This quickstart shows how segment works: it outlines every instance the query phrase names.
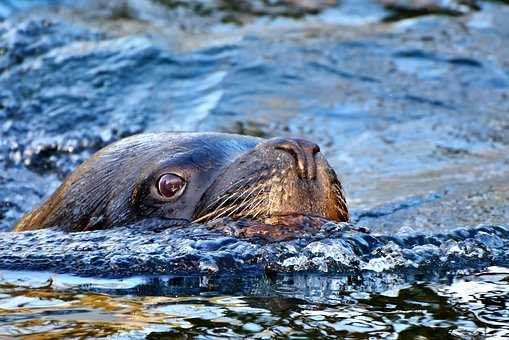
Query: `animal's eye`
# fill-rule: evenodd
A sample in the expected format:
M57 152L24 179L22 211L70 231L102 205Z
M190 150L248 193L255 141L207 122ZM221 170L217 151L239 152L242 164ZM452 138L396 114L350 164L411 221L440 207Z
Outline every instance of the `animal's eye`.
M158 181L157 185L158 193L165 198L175 198L179 196L183 193L186 186L186 181L179 176L171 173L168 173L161 176Z

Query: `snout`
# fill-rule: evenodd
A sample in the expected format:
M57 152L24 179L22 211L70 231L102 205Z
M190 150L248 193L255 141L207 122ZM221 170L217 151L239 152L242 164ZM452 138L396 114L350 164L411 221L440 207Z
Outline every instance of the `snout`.
M341 184L337 178L335 172L321 153L318 145L310 141L299 138L274 138L258 144L255 148L236 158L212 184L206 191L202 198L194 215L195 221L205 221L221 217L229 217L235 219L250 219L272 224L273 218L277 218L278 224L283 216L313 216L330 220L343 221L348 220L348 211Z
M316 155L320 150L319 146L316 144L307 140L299 138L278 138L271 141L275 149L284 151L292 156L294 160L294 167L300 179L312 180L316 179L317 169Z

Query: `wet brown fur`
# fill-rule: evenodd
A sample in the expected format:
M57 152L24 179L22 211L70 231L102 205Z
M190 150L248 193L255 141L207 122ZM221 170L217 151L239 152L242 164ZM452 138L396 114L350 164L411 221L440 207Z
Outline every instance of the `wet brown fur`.
M289 154L274 147L274 141L244 136L214 133L161 133L137 135L120 141L102 149L76 169L42 205L25 215L15 227L15 231L32 230L59 226L69 231L81 231L115 227L150 217L174 219L185 219L197 222L204 222L224 217L236 219L250 219L272 224L287 215L307 215L339 221L348 221L348 210L342 186L334 172L320 152L316 156L317 172L314 180L300 178L295 170L295 159ZM160 201L153 193L153 187L158 176L165 172L177 173L188 180L188 186L183 196L175 202Z

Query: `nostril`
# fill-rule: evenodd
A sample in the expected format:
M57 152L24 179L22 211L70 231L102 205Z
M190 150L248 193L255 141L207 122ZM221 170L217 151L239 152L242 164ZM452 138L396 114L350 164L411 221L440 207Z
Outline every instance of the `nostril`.
M293 156L297 156L298 150L299 152L298 147L296 144L297 143L292 143L292 141L281 141L283 142L278 142L275 147L277 149L279 149L287 152L293 155Z
M312 153L313 155L319 152L320 152L320 147L316 144L314 144L312 148Z
M278 139L274 148L282 150L292 155L296 161L297 173L300 178L312 180L312 179L316 178L316 174L317 170L314 155L320 151L320 147L316 144L303 139L291 138L293 139Z
M304 140L299 140L299 143L303 149L306 153L312 155L312 156L319 152L320 152L320 148L317 144Z
M300 178L305 178L307 173L306 166L306 158L298 144L292 140L283 140L278 142L274 148L282 150L293 156L296 161L297 168L297 172Z

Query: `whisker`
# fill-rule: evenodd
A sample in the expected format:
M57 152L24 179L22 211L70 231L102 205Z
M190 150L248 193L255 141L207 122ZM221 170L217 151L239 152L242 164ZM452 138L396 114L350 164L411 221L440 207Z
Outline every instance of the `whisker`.
M219 202L220 202L220 200L226 197L230 197L239 192L235 191L234 190L233 194L229 194L227 193L237 185L243 182L247 181L247 179L246 178L242 178L237 181L238 182L233 183L225 190L225 194L222 195L218 197L214 200L204 209L205 211L209 210L212 206ZM228 199L228 198L223 201L224 204Z
M263 210L259 208L262 206L262 203L265 203L265 199L261 198L263 199L258 200L260 201L255 205L254 205L249 214L250 215L251 215L254 220Z
M230 217L245 205L247 201L252 195L256 190L259 187L257 186L256 186L251 189L248 192L246 196L243 201L240 204L232 206L236 208L228 213L227 217ZM243 193L244 196L244 194L247 190ZM241 198L241 196L238 197Z
M233 194L228 194L228 192L235 188L237 186L241 187L251 180L251 178L242 178L237 181L233 183L227 188L225 190L225 194L222 195L218 197L210 203L209 204L204 210L208 210L217 203L221 201L221 200L229 195L231 196L239 192L237 191L239 190L234 190Z
M252 197L255 192L255 191L259 190L258 191L258 195L260 192L259 187L260 189L261 184L258 184L258 185L252 188L243 200L239 205L239 208L243 208L247 205L250 205L246 203L248 203L248 199Z
M213 211L196 219L192 221L192 223L196 223L205 222L217 216L214 216L220 212L216 210ZM225 208L224 208L222 209L227 209Z
M217 218L227 213L234 213L237 211L232 211L231 208L232 206L237 207L239 206L239 200L243 200L240 204L240 209L257 189L261 184L259 184L253 187L245 186L249 183L253 181L253 178L242 178L229 186L228 190L235 190L231 193L226 193L218 197L209 204L201 211L205 211L214 210L195 220L196 221L202 221L206 219ZM256 183L264 183L262 182L258 181ZM239 188L234 188L237 186Z
M239 213L239 215L244 216L249 215L249 213L253 208L253 207L257 205L259 201L264 199L265 198L261 195L264 190L265 187L264 186L260 186L260 187L256 194L256 198L248 202L248 204L245 204L243 208Z
M255 199L251 201L247 204L241 205L239 205L237 209L233 211L228 214L228 217L234 217L234 214L236 214L236 217L239 218L246 216L246 210L249 211L251 206L254 204L258 204L258 202L262 199L260 198L255 198Z

